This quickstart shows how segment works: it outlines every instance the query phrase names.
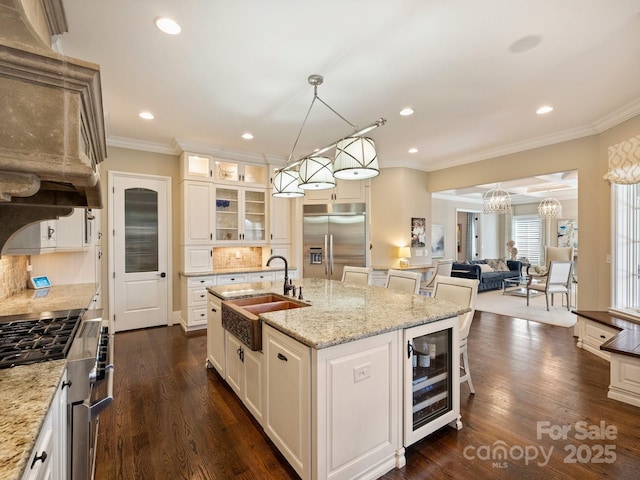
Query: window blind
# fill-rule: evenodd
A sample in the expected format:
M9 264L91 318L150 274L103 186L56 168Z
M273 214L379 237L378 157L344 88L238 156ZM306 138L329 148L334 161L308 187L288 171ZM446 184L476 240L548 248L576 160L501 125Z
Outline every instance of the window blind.
M542 232L540 219L536 216L515 216L513 223L514 239L516 244L515 246L518 250L518 258L522 257L526 257L531 265L541 265L541 259Z
M640 184L628 185L612 184L613 228L613 235L612 244L614 249L612 269L612 308L629 315L640 317Z

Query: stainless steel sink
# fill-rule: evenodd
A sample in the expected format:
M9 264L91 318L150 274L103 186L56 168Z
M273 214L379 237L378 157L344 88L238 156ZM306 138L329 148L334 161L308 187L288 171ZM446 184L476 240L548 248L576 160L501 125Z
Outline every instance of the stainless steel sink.
M280 295L279 294L266 294L240 298L232 300L227 300L222 302L222 324L224 328L233 334L252 350L262 350L262 322L259 317L260 314L264 313L297 308L309 306L309 304L302 302Z

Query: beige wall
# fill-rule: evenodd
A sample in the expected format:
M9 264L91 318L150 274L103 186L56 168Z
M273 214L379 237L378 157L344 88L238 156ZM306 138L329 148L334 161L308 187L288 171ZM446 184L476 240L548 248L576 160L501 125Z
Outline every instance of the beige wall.
M371 186L371 242L373 246L371 253L371 262L372 266L398 267L398 247L410 245L411 217L423 218L427 220L426 231L428 240L430 238L431 212L431 195L426 189L428 173L421 171L404 168L383 168L380 175L372 179ZM422 249L425 256L417 256L416 248L412 251L411 264L421 264L430 263L430 247Z
M108 232L108 195L111 185L107 185L109 172L127 172L172 177L172 205L171 218L173 262L172 267L173 311L180 310L179 268L180 260L179 249L182 202L179 193L180 164L178 156L161 154L113 147L108 147L108 157L101 165L102 192L104 209L101 218L101 232ZM107 255L103 255L102 276L103 308L108 311L109 285ZM108 252L111 235L103 235L102 244L103 252Z
M578 293L578 305L585 310L606 310L610 304L610 266L605 259L611 252L610 186L602 177L608 168L607 147L638 134L640 130L640 115L629 120L603 133L580 139L456 167L430 172L428 179L428 191L433 192L568 170L578 170L578 205L580 281Z

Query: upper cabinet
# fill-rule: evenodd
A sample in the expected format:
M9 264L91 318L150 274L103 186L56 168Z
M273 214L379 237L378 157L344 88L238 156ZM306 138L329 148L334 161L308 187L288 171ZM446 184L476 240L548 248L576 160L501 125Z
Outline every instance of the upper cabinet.
M208 155L196 154L185 152L183 152L181 156L182 179L198 180L205 181L211 181L213 178L214 161L212 156Z
M182 180L198 180L218 183L237 184L266 187L268 180L268 166L226 159L215 158L211 155L184 152L181 157Z
M248 185L266 186L268 178L268 167L265 165L258 165L249 163L245 163L231 160L216 159L214 162L214 178L216 182L236 184L240 183Z
M266 189L235 187L229 187L216 187L215 200L215 239L218 244L225 243L237 243L266 244Z
M321 190L305 190L304 203L307 204L347 203L362 202L366 202L366 190L367 180L336 180L336 188Z
M76 208L72 215L54 220L48 220L29 225L13 235L5 245L2 254L7 255L33 255L65 251L82 251L88 248L90 241L87 237L87 226L90 221L87 210L83 208Z

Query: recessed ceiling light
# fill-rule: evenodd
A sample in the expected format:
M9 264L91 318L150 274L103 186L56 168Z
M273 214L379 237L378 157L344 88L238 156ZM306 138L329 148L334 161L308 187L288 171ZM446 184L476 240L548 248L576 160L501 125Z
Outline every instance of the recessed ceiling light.
M415 109L408 107L405 108L404 108L398 113L402 116L408 116L413 114Z
M166 34L175 35L179 34L181 32L181 28L179 24L174 20L170 18L166 17L158 17L154 19L155 26Z
M550 106L544 105L546 106L542 106L536 110L536 113L540 115L544 114L549 113L555 109L551 106Z
M139 113L139 117L147 120L151 120L154 119L154 115L150 112L146 111L144 111Z
M252 134L248 132L242 134L242 138L246 140L250 140L254 138Z
M408 151L408 153L413 154L418 152L418 149L416 148L410 148Z

